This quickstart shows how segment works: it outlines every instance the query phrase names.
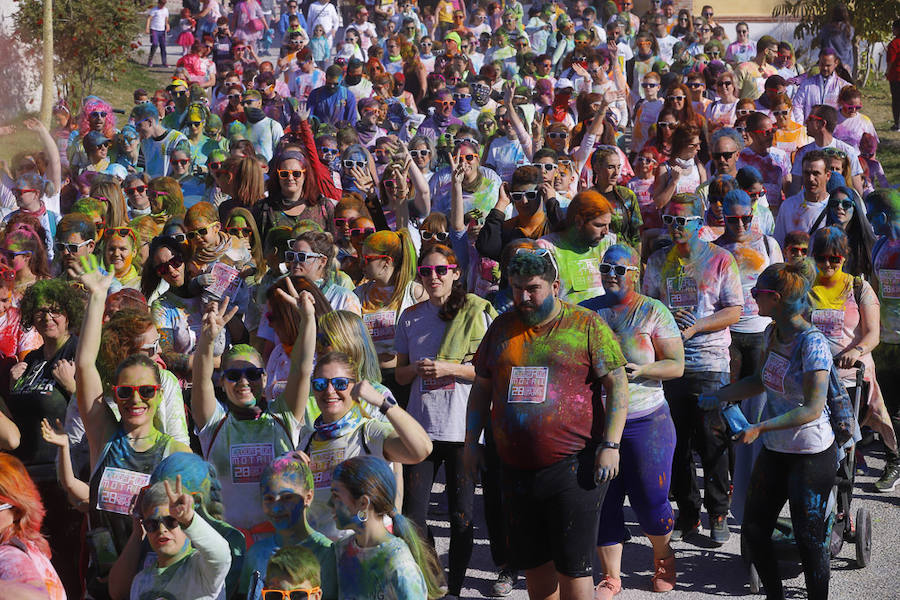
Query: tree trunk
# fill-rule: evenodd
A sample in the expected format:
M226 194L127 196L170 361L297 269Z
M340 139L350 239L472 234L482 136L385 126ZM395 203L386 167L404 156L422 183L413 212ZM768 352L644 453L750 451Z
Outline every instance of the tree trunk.
M43 11L42 44L43 64L41 80L42 89L40 120L50 129L55 95L53 25L53 0L44 0Z

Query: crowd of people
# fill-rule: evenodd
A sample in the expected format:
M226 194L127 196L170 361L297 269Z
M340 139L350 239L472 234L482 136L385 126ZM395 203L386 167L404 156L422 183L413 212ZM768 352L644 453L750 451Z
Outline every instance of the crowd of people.
M522 575L531 599L606 600L622 591L622 572L646 567L622 563L626 497L654 553L649 590L663 593L678 588L676 546L702 534L719 547L737 530L770 600L785 597L771 535L787 502L810 599L829 596L830 489L847 440L887 458L873 490L889 494L900 481L898 365L900 358L900 195L876 159L879 138L856 82L852 26L839 5L820 35L817 61L806 72L788 42L765 35L753 41L748 24L722 25L709 5L696 15L659 0L640 16L630 0L531 3L392 0L372 2L186 0L176 15L161 0L147 12L150 58L175 71L165 90L134 90L134 106L125 111L96 96L59 101L50 130L36 118L23 121L34 142L3 166L0 186L0 488L0 595L25 599L428 599L460 597L473 551L476 484L480 484L498 596L508 596ZM451 532L445 569L437 555L427 521L439 488ZM900 19L887 52L887 77L895 94L893 131L900 131ZM842 387L863 398L856 431L837 421L832 404ZM184 50L172 66L165 50L174 43ZM703 469L702 498L694 457ZM445 486L433 486L443 466Z

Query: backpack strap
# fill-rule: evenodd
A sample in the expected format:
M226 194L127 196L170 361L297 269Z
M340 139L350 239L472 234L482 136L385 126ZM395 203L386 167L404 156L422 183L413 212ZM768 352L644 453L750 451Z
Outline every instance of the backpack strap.
M209 446L207 451L204 456L204 459L208 461L209 459L209 455L213 447L215 441L220 431L224 425L228 417L227 413L220 421L216 427L211 437Z

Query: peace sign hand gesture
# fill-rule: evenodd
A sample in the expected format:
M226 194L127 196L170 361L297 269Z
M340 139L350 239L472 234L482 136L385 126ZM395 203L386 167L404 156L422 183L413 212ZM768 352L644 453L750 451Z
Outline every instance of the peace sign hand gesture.
M220 302L212 301L206 305L206 311L202 319L202 326L201 333L209 336L209 340L215 340L218 336L225 326L238 311L238 307L234 306L228 309L229 299L227 296Z
M175 487L173 491L168 480L164 481L165 490L169 500L169 512L179 523L183 529L189 526L192 522L194 515L194 500L191 494L183 492L181 474L176 477Z
M276 289L276 294L285 302L293 307L300 314L303 319L315 319L315 306L314 299L311 293L307 291L298 292L294 286L291 279L287 277L286 282L287 291L280 289Z

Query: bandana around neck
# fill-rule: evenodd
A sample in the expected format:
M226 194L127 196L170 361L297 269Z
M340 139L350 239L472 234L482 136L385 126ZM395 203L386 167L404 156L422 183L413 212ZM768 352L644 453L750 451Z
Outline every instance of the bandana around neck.
M316 435L319 439L336 439L350 433L360 426L366 419L362 414L358 403L354 403L353 407L341 418L331 423L324 423L321 415L315 420L314 427Z

